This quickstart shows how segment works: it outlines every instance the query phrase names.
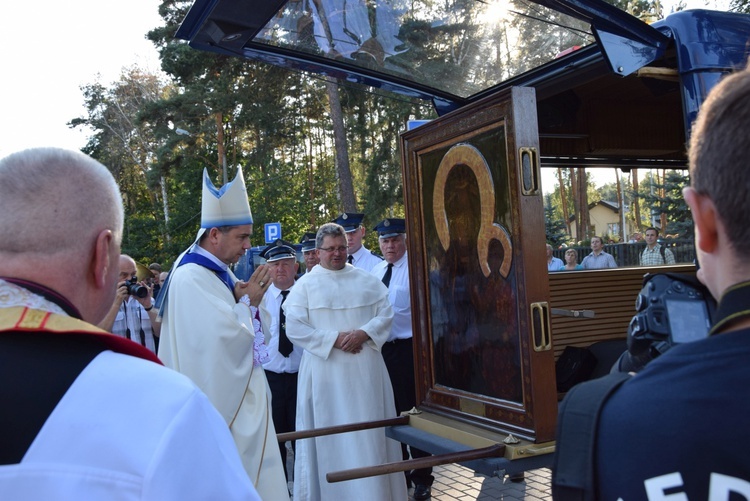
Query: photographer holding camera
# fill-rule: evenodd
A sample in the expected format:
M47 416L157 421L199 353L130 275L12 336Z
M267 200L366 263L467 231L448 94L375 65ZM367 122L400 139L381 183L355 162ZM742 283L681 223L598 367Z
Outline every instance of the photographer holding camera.
M102 329L140 344L156 354L156 352L161 323L156 321L158 310L153 307L153 300L150 288L143 282L138 282L135 261L129 255L121 254L119 261L119 279L117 292L113 304L106 316L98 326Z
M697 340L688 339L694 329L702 330L693 320L694 310L674 314L669 320L682 321L682 328L671 328L669 349L660 354L656 351L639 372L631 376L614 374L573 387L562 403L558 419L557 449L553 471L553 498L558 499L685 499L750 499L750 463L746 454L750 441L750 427L746 426L750 408L747 392L750 381L750 229L748 224L750 177L750 140L750 67L726 77L710 93L702 107L692 131L689 154L691 185L682 191L691 209L695 228L695 245L700 267L696 276L719 302L709 332ZM594 389L607 383L607 379L625 381L601 393L597 407L583 405L580 396L592 397ZM670 281L667 288L652 281L655 292L672 290L671 297L681 290L678 281ZM571 465L585 463L593 466L585 476L577 477ZM638 325L631 325L631 335L640 334ZM585 451L578 446L587 443Z

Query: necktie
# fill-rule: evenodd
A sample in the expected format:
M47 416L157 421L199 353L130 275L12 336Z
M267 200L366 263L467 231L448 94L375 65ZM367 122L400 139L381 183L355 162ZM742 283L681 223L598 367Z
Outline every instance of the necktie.
M392 274L393 263L388 263L387 268L387 270L382 279L383 284L387 287L389 287L390 282Z
M279 320L279 352L282 356L287 357L290 355L293 349L293 345L286 335L285 316L282 306L287 297L289 290L281 291L282 299L280 307Z
M353 255L349 255L347 258L347 260L349 264L353 264Z

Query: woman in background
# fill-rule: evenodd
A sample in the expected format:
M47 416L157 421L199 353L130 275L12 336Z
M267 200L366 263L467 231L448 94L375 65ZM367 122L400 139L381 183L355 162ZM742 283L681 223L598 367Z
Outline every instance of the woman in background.
M577 263L577 253L575 249L568 249L565 253L565 264L560 267L557 271L566 271L581 270L583 269L581 265Z

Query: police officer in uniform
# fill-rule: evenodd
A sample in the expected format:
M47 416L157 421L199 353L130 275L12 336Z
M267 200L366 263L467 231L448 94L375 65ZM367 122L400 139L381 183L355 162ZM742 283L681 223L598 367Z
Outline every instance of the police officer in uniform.
M301 239L300 243L306 268L303 272L303 274L309 272L315 265L319 263L319 260L316 249L316 232L306 232Z
M299 265L293 245L280 239L261 250L260 257L265 259L271 275L271 284L265 293L259 307L261 326L268 345L268 359L263 365L272 395L272 417L277 434L295 430L297 390L297 376L303 350L293 345L286 336L285 318L281 307L294 283ZM287 452L285 443L279 443L280 450L286 476L289 481L286 462Z
M390 218L382 221L374 228L379 237L379 244L384 260L375 265L371 273L381 279L389 290L389 299L394 313L390 336L381 351L392 383L397 413L409 411L416 405L413 343L410 294L406 245L406 236L405 219ZM430 499L431 494L431 486L434 480L431 467L406 472L407 485L414 485L413 499L418 500ZM404 459L409 459L409 449L413 458L430 456L425 452L402 444L402 454Z

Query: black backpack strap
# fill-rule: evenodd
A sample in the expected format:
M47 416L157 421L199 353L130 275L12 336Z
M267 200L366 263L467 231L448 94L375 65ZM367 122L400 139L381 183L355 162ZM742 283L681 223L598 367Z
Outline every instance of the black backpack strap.
M596 496L594 480L594 461L596 442L596 434L600 412L608 397L624 382L631 377L628 373L615 373L574 386L568 393L561 404L558 417L555 454L552 473L552 494L555 501L580 500L594 500Z

